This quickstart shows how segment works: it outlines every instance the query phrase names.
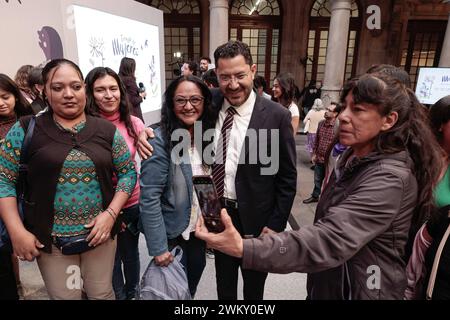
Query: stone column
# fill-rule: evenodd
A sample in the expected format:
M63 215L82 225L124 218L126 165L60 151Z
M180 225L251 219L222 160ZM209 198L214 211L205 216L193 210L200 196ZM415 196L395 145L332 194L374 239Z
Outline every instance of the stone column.
M214 52L217 47L225 43L229 40L229 22L229 13L228 15L229 9L228 0L210 0L210 30L209 47L210 57L213 61L211 62L215 63L214 58Z
M202 19L201 26L201 52L200 56L209 56L209 45L210 29L209 31L210 25L209 0L201 0L199 1L201 12L201 21Z
M448 22L443 45L442 49L439 63L439 67L450 67L450 14L449 16L449 20Z
M324 78L322 90L322 98L326 106L331 101L338 101L340 91L343 85L345 70L349 29L350 20L351 0L330 0L331 8L332 12L329 30L327 51Z

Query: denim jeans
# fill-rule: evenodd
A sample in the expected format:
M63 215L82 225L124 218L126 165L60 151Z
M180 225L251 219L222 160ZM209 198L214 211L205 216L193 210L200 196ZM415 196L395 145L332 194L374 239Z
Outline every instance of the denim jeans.
M324 179L325 175L325 165L322 163L316 163L314 169L314 189L312 195L312 197L317 198L320 196L321 192L322 183Z
M120 232L117 236L117 247L113 275L113 286L117 301L118 300L127 300L135 298L138 283L140 276L140 267L138 243L139 241L139 234L135 235L127 228L124 232ZM123 209L124 221L127 224L139 217L139 204L131 207ZM123 264L123 272L122 269L122 262Z

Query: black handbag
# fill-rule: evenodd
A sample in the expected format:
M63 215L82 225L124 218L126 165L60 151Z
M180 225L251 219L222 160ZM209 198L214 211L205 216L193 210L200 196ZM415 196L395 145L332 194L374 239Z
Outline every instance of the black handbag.
M80 235L67 237L53 237L53 244L61 251L63 255L71 255L80 254L88 251L95 248L88 245L90 243L86 239L89 235L89 233Z

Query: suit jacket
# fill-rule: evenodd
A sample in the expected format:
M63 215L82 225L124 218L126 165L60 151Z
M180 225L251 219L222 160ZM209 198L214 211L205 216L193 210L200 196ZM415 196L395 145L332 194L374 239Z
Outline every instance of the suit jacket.
M291 121L291 113L279 104L257 95L256 100L241 154L241 159L237 169L235 183L239 213L244 235L252 235L257 238L265 226L275 231L282 232L285 228L296 193L297 172L296 167L296 150ZM214 107L219 111L225 99L218 89L212 89ZM267 163L263 157L273 153L272 163ZM260 169L268 169L275 164L274 172L264 173ZM250 130L257 130L256 141L251 136ZM259 129L267 129L266 133ZM271 134L275 135L271 140Z

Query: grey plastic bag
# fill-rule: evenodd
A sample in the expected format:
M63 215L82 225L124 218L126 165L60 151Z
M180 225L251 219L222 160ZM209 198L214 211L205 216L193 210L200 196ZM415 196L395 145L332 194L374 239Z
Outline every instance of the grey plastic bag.
M137 292L137 299L142 300L191 300L187 277L184 267L181 263L181 259L183 254L181 247L177 246L170 252L174 256L174 260L168 267L161 267L156 265L153 258L152 259L142 277Z

